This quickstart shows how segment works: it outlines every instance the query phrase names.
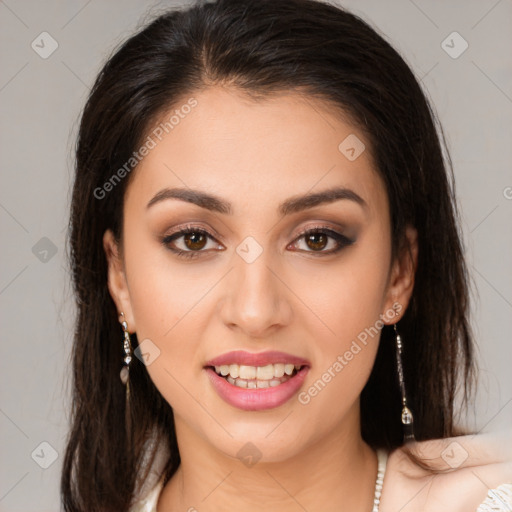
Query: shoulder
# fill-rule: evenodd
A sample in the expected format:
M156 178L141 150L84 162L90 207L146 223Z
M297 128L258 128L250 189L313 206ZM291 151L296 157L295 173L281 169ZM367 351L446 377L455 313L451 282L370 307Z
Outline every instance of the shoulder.
M381 511L398 510L405 512L420 510L427 512L459 511L470 512L500 510L512 510L512 430L497 433L470 435L412 443L393 451L389 455L381 502ZM501 508L478 508L482 503L492 499L501 502ZM422 463L430 467L433 471L421 467L407 455L407 449Z

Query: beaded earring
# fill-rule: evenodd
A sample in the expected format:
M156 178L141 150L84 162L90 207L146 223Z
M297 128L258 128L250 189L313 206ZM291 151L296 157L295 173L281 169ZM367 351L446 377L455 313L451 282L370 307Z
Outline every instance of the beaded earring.
M396 347L396 356L398 377L402 400L402 406L401 421L403 425L404 437L404 441L415 441L413 425L413 415L407 404L402 359L402 340L400 335L397 330L396 324L394 324Z

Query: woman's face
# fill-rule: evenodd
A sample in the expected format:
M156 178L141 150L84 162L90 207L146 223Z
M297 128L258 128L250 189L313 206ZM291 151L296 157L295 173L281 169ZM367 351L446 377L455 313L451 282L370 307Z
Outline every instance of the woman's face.
M292 93L256 102L233 90L214 87L192 96L197 103L193 108L175 107L181 114L168 131L160 129L149 133L155 144L139 164L126 191L124 209L123 256L119 259L109 230L103 238L109 262L109 288L120 312L124 311L130 332L136 332L153 382L174 410L177 434L234 457L247 442L254 444L263 460L274 461L295 455L325 437L359 435L359 396L369 376L376 354L382 325L396 322L392 304L403 314L412 290L414 268L405 260L392 262L389 207L383 182L373 168L368 141L354 126L346 123L316 100ZM230 370L230 383L207 363L233 351L246 351L246 360L235 353L211 364L223 373ZM290 365L306 366L289 378ZM271 351L284 354L250 359ZM190 234L175 234L182 229Z

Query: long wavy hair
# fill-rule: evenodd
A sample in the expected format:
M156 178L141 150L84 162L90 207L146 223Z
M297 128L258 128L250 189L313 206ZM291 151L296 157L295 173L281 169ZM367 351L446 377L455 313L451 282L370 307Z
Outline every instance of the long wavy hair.
M141 361L133 357L130 370L131 396L129 411L133 427L128 433L125 422L125 389L119 378L123 355L121 330L116 308L107 288L107 263L102 244L103 233L109 228L122 243L124 193L137 167L101 198L97 191L132 157L159 118L186 98L213 85L225 85L241 90L257 100L281 92L296 92L328 103L350 118L369 140L376 168L384 180L390 206L393 256L403 247L406 225L417 228L419 250L413 295L399 327L404 343L403 355L404 375L410 406L414 413L417 441L456 435L459 392L467 406L473 373L473 341L469 323L469 283L460 230L452 166L440 123L411 69L393 47L363 20L339 7L313 0L219 0L160 13L114 51L98 75L82 112L76 148L76 164L69 224L68 247L77 311L72 360L71 424L62 471L61 494L65 511L127 511L145 474L149 435L156 435L149 461L164 443L170 449L163 468L168 481L180 464L172 409L156 388ZM360 398L362 437L371 446L392 449L403 445L400 392L396 376L393 328L384 326L374 368ZM132 336L133 349L137 348L137 336Z

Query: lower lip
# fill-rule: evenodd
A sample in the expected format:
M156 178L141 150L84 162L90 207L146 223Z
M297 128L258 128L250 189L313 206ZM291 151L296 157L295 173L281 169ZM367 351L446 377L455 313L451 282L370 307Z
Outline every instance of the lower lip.
M220 376L211 368L206 368L208 376L213 386L221 398L229 404L240 409L250 411L256 411L269 409L278 407L290 400L302 385L309 370L309 367L303 367L291 378L284 383L274 387L249 389L247 388L241 388L228 382L225 378Z

